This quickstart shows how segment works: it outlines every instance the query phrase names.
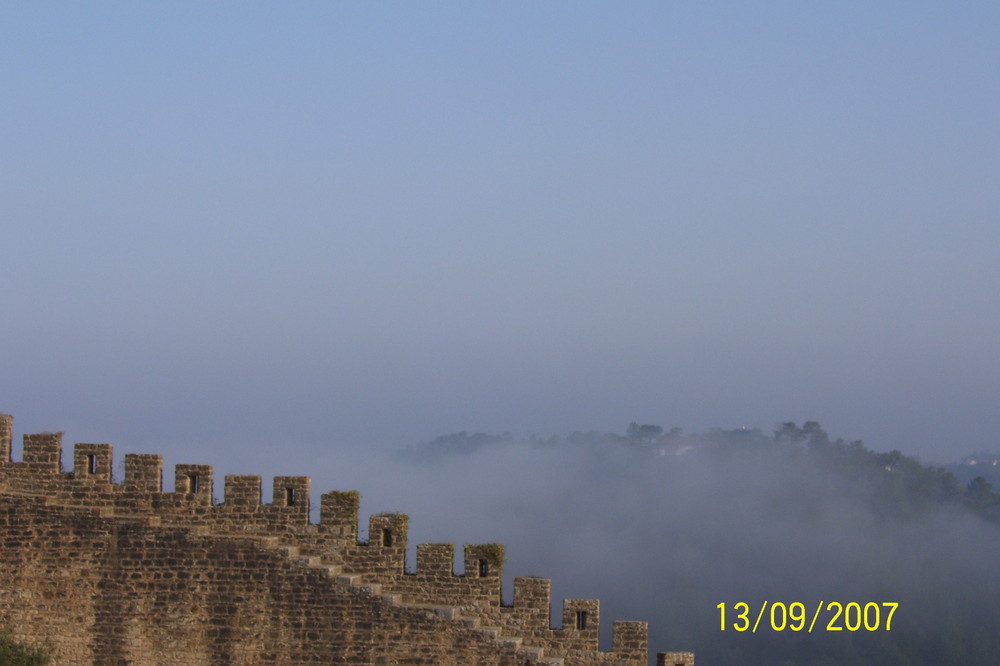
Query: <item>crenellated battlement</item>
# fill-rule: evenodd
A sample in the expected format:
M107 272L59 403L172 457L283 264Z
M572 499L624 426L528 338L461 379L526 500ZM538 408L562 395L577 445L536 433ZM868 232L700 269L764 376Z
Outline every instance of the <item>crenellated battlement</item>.
M329 534L340 532L346 520L354 521L355 527L344 534L356 534L357 508L347 517L341 512L332 517L338 529L328 530L321 526L309 526L311 481L305 476L273 476L269 503L264 502L261 477L257 475L226 475L222 502L214 503L214 469L211 465L179 464L174 467L173 492L165 490L163 480L163 456L156 454L126 454L124 458L124 480L120 484L113 481L113 445L80 443L74 445L72 471L64 471L62 465L62 433L24 435L24 453L22 462L11 461L9 439L0 439L5 454L0 463L0 489L45 496L63 504L137 514L155 514L166 524L214 527L221 532L254 533L262 536L319 530ZM0 421L0 436L6 431Z
M7 511L0 520L8 545L23 545L24 533L38 535L32 545L41 555L41 563L0 550L7 558L0 561L0 620L22 628L27 638L52 632L44 618L60 605L43 604L23 617L12 600L21 599L37 566L49 571L75 570L83 561L82 580L93 587L92 596L73 594L72 618L89 617L90 632L80 636L76 620L64 627L70 637L59 649L69 664L83 654L88 660L166 663L149 637L168 633L192 648L175 663L330 663L330 654L317 658L318 647L301 647L301 656L278 655L276 646L287 646L289 627L311 626L306 638L334 653L333 663L397 663L401 655L427 654L426 660L405 663L604 664L646 666L648 630L643 622L615 622L611 652L599 651L600 609L598 600L564 599L561 627L552 627L551 581L543 578L515 578L512 604L502 603L504 548L497 544L469 544L463 549L464 571L455 572L453 544L418 544L412 569L407 566L408 516L395 512L370 516L367 541L359 541L359 492L334 490L321 496L318 524L310 521L310 477L274 476L268 504L260 475L226 475L221 500L216 502L212 465L175 464L172 492L163 489L163 456L152 454L125 454L123 482L115 483L112 444L75 443L70 472L62 468L62 433L24 434L22 461L12 461L12 417L0 414L0 496ZM130 625L145 647L133 651L119 634ZM112 608L100 609L109 587L121 590ZM691 653L660 653L680 662L694 664ZM149 626L127 618L141 617L149 601ZM67 561L66 542L81 550ZM216 599L206 612L197 600ZM57 537L72 524L69 542Z

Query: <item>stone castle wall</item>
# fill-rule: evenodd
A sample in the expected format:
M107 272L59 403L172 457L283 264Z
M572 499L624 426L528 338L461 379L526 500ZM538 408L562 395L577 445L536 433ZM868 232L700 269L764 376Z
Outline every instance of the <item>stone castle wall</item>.
M263 504L261 476L226 475L222 503L213 502L213 468L203 465L175 465L173 492L164 492L162 456L126 454L124 483L113 483L111 444L75 444L72 471L63 471L61 433L24 435L22 462L11 461L12 417L0 414L0 627L10 628L18 639L48 646L55 664L293 664L576 665L646 666L648 655L646 622L614 622L611 652L599 651L600 608L597 600L565 599L561 628L551 628L551 582L541 578L515 578L513 604L502 604L503 547L496 544L467 545L464 549L465 573L455 574L453 544L418 544L414 570L406 570L407 516L383 513L369 518L368 542L358 542L359 493L335 491L322 495L319 523L310 523L310 478L274 476L269 504ZM657 663L693 665L692 653L659 653Z

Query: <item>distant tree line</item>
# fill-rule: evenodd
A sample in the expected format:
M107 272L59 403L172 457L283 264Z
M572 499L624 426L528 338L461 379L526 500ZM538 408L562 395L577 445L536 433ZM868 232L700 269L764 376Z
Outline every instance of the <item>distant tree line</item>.
M766 451L779 455L809 454L815 462L830 471L849 478L860 487L867 489L869 502L879 513L904 518L911 518L937 504L962 504L986 520L1000 524L1000 495L985 476L977 475L965 483L960 482L954 471L940 466L926 465L898 450L880 453L868 449L861 440L847 441L840 438L833 440L818 421L806 421L800 426L794 422L783 422L769 435L758 428L720 429L714 428L705 433L685 435L681 428L674 427L667 431L663 426L632 421L626 428L624 436L596 431L575 432L566 437L530 438L529 442L543 446L597 444L620 444L650 446L666 441L674 442L686 440L701 449L709 448L716 455ZM408 453L411 457L428 461L458 454L471 454L483 449L512 443L516 440L511 433L493 434L464 431L441 436L412 448ZM993 478L1000 478L1000 470L995 470Z

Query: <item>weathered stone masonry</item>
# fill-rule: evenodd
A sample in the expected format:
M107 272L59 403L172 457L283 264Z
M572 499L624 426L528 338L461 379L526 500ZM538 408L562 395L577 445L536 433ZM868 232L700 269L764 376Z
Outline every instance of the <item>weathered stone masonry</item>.
M600 612L598 600L565 599L561 628L551 628L550 580L540 578L515 578L513 604L501 604L503 548L495 543L464 547L465 574L454 573L452 544L418 544L415 570L406 572L407 517L399 513L371 516L368 542L358 542L358 492L333 492L322 495L319 524L309 523L310 478L275 476L270 504L263 504L260 476L226 476L223 503L213 502L213 468L203 465L176 465L174 492L163 492L161 456L126 454L124 484L113 483L111 444L75 444L72 472L62 472L61 433L24 435L22 462L11 461L12 417L0 414L0 626L10 628L18 639L49 646L55 664L171 665L276 664L392 664L533 666L543 664L645 666L648 658L645 622L614 622L611 653L598 650ZM657 664L692 666L692 653L659 653Z

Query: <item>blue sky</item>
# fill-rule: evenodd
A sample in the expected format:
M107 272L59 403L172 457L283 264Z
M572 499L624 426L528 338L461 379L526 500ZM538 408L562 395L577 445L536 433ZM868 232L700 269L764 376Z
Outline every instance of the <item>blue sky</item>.
M392 448L463 429L545 435L592 429L622 432L630 420L694 430L819 419L833 435L942 460L998 446L1000 175L1000 9L994 2L819 3L6 3L0 10L0 308L0 410L14 414L18 431L65 430L72 441L113 441L125 450L272 455L276 445L289 473L309 473L316 449L346 442Z

